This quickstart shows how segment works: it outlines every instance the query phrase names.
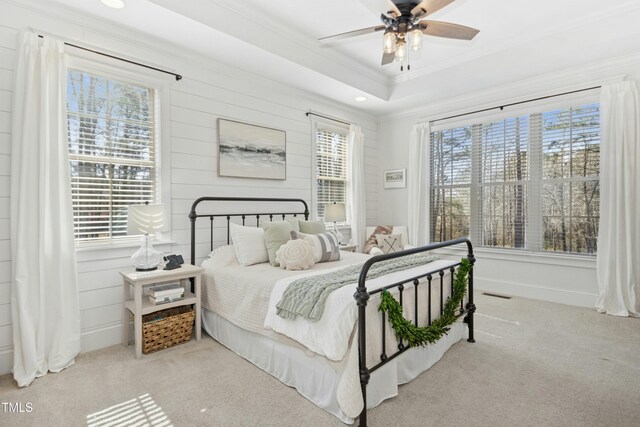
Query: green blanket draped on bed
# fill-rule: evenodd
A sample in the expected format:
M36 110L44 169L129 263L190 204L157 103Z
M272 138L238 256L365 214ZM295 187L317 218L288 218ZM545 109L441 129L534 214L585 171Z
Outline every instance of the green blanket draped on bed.
M293 320L299 316L315 321L319 320L322 316L327 298L332 291L349 284L357 283L363 264L356 264L332 272L305 277L291 282L285 290L280 300L276 305L278 315L283 318ZM367 280L383 275L429 263L439 258L435 256L420 253L379 262L373 265L368 272Z

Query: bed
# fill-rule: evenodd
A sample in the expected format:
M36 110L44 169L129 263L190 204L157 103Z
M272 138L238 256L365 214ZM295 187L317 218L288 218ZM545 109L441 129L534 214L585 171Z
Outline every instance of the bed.
M461 261L441 259L374 278L368 278L369 273L379 262L418 254L442 247L467 244L467 258L472 266L474 261L471 243L466 238L374 257L356 253L342 252L340 261L317 264L310 270L300 271L283 270L266 263L247 266L240 266L231 245L229 229L232 222L256 225L262 220L271 221L287 217L309 218L307 203L299 199L204 197L194 201L189 215L191 222L191 263L196 264L197 231L205 232L210 240L209 255L201 264L204 270L202 294L203 326L209 335L233 351L290 386L318 406L349 424L358 419L360 426L367 426L367 410L398 394L398 386L413 379L437 362L448 349L468 334L468 341L473 343L473 277L471 268L468 275L468 292L458 311L458 319L440 340L425 347L413 347L397 341L384 313L377 311L382 291L387 290L400 302L406 317L417 325L427 325L438 318L444 303L452 293L454 274ZM302 277L340 271L349 265L358 265L358 279L353 283L333 291L327 299L325 313L316 323L305 319L285 320L275 315L275 303L290 283ZM236 206L238 202L250 202L252 212L225 213L221 205ZM216 248L214 230L226 229L226 242ZM204 203L216 206L215 213L204 213L197 208ZM209 228L195 227L199 218L209 219ZM274 211L274 203L282 209Z

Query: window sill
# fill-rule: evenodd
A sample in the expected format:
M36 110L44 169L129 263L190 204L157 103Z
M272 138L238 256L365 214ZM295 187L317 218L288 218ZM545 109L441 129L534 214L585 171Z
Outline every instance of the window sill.
M586 255L531 252L503 249L480 247L474 247L474 254L477 259L491 259L504 261L521 262L549 265L556 265L581 268L596 269L596 256ZM438 253L462 256L466 253L466 249L461 246L460 249L443 249L437 250Z
M81 262L130 257L135 252L135 248L141 247L141 241L133 241L105 244L87 245L76 247L76 254L77 262ZM172 244L176 242L165 239L164 240L150 241L156 249L164 253L170 253Z

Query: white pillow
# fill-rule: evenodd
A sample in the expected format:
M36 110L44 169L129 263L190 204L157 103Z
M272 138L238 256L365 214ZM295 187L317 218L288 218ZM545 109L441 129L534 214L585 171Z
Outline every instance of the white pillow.
M268 261L268 255L264 240L264 230L259 227L248 227L230 223L230 233L237 259L240 265L247 266Z
M235 253L234 245L224 245L226 246L221 246L215 249L209 253L208 257L211 264L217 267L221 267L233 265L238 265L237 257Z
M370 250L369 254L374 256L377 255L381 255L385 253L378 247L374 247Z
M378 248L384 253L391 253L401 251L402 249L401 234L396 234L386 235L378 234L376 236L378 244Z
M281 268L291 270L304 270L309 268L315 264L314 257L314 249L310 243L301 239L296 240L290 240L279 248L276 252L276 261Z

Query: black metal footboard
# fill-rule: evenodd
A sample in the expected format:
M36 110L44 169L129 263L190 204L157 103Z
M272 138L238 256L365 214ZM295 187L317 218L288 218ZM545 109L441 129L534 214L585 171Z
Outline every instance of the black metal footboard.
M382 288L368 292L366 286L367 275L371 267L378 262L442 248L463 244L467 244L467 258L471 266L468 275L468 301L466 305L461 301L460 316L467 314L464 320L468 327L468 342L474 343L474 313L476 308L473 299L473 266L475 259L471 242L468 238L460 238L451 241L436 243L399 252L375 256L365 262L360 274L357 289L354 295L358 308L358 335L359 357L359 369L364 408L359 417L359 427L367 427L367 386L371 373L392 360L410 348L402 342L398 342L398 350L390 355L386 355L386 322L385 313L381 311L382 321L382 349L379 363L369 368L367 362L366 308L370 296L386 290L397 289L399 293L400 306L403 302L403 295L405 284L412 284L414 292L414 320L417 327L419 307L418 291L421 279L426 279L428 302L428 323L431 324L432 316L431 287L434 276L439 278L440 292L440 314L442 314L444 303L443 298L444 276L446 271L451 272L451 288L453 294L453 280L455 269L461 262L456 263L401 281L387 285Z

